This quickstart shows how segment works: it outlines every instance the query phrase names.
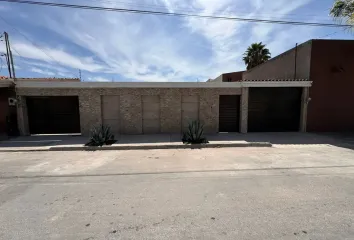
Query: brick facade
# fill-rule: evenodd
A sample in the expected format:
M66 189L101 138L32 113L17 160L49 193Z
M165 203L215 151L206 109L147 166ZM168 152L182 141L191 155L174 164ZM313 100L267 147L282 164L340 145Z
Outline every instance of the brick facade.
M17 92L21 100L18 106L19 120L19 124L22 134L25 135L29 133L28 126L28 121L26 111L25 96L79 96L79 101L81 134L88 135L92 127L102 123L106 120L112 120L110 125L117 124L111 127L117 130L122 134L143 134L143 100L144 96L156 96L159 100L159 110L160 114L159 119L160 128L160 133L181 133L182 129L182 98L191 99L196 96L198 100L198 112L196 115L205 125L205 133L217 133L219 122L219 95L241 95L241 88L139 88L97 88L93 89L77 88L57 89L59 88L18 88ZM119 111L119 116L116 116L112 119L108 119L106 112ZM103 105L106 100L102 99L110 99L111 102L105 105L109 109L104 109ZM241 122L247 123L244 114Z

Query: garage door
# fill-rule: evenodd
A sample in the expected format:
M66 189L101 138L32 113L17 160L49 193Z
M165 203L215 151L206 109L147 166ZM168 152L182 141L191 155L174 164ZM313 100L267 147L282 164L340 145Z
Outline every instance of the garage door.
M302 89L300 88L250 88L249 93L248 132L276 132L299 131L301 99Z
M219 101L219 132L239 132L239 115L240 97L237 95L221 95Z
M72 133L80 133L80 123L79 106L78 97L74 96L58 96L53 97L26 97L29 124L30 134L49 134Z

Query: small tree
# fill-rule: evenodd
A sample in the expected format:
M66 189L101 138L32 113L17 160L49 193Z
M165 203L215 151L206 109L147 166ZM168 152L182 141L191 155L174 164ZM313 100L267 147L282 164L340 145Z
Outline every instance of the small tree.
M254 43L250 46L249 46L244 54L243 60L247 66L247 70L248 70L261 64L267 61L271 58L271 55L269 49L268 50L265 46L262 42L259 43Z

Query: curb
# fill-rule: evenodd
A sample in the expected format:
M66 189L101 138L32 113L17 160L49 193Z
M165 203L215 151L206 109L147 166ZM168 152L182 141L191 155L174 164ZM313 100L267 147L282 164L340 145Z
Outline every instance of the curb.
M177 144L155 145L120 145L114 146L92 147L51 147L48 151L99 151L122 150L145 150L168 149L192 149L215 148L221 148L244 147L272 147L272 144L268 142L254 142L252 143L228 143L224 144L220 143L202 144L189 145L183 144Z
M79 146L77 147L69 147L71 146L64 147L56 146L44 149L0 149L0 152L37 152L60 151L102 151L125 150L145 150L168 149L193 149L216 148L222 148L245 147L272 147L272 144L268 142L252 142L250 143L220 143L198 144L193 145L181 144L176 144L154 145L145 145L141 144L137 145L118 145L114 146L92 147Z

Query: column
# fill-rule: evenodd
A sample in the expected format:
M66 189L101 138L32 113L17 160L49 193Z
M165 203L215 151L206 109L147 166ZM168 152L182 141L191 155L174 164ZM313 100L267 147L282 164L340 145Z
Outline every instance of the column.
M20 135L23 136L30 135L28 120L27 106L26 102L26 98L23 96L17 96L17 119L19 131Z
M242 88L242 92L240 102L240 132L243 133L247 133L248 129L248 106L249 92L249 88Z
M94 127L99 125L102 124L101 103L101 97L98 93L93 90L92 91L82 92L79 93L79 104L80 118L81 134L84 136L89 136L90 132L90 130Z
M306 132L307 124L307 115L309 99L309 87L304 87L302 91L301 106L300 124L300 132Z

